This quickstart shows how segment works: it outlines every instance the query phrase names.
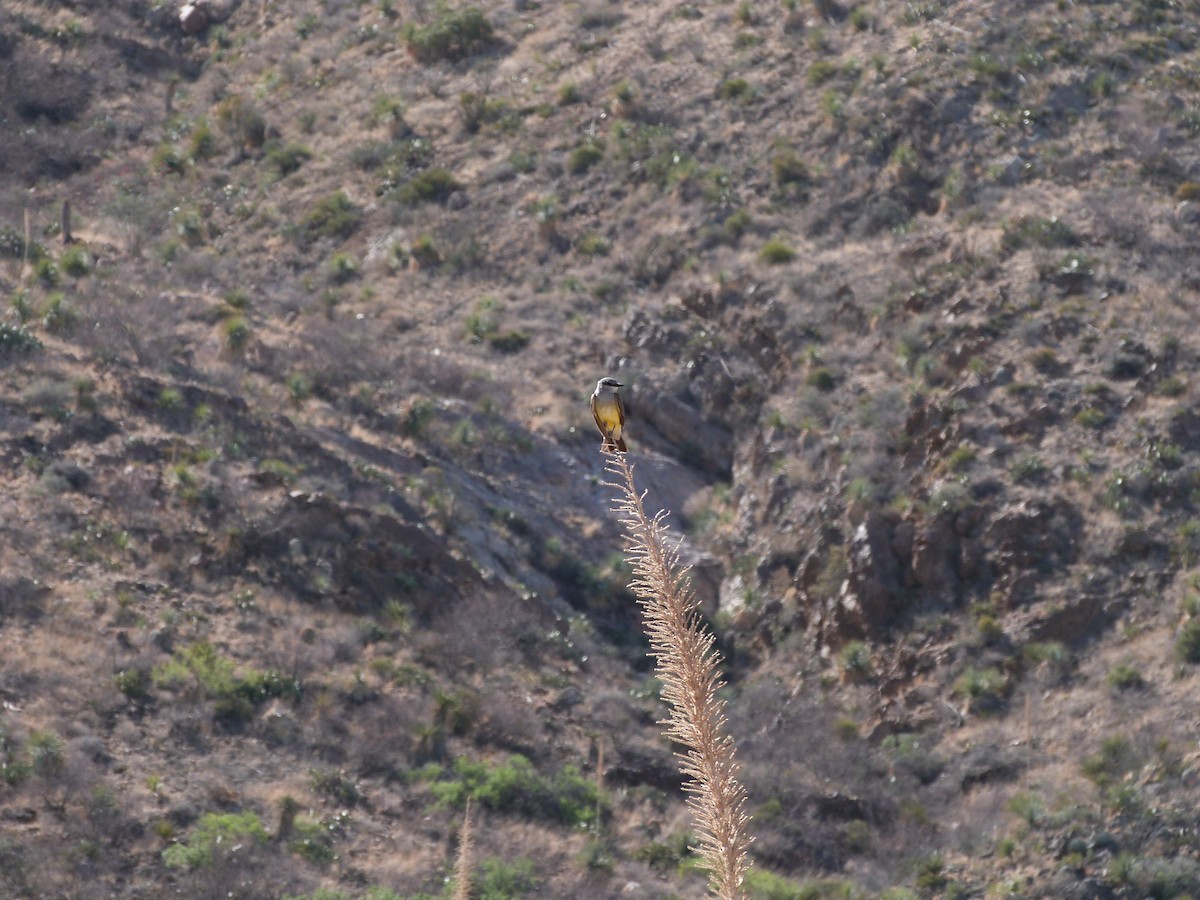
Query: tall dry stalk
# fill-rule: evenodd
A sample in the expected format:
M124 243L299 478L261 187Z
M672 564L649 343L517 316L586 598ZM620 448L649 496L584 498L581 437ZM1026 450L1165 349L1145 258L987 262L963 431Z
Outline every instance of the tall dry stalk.
M720 655L714 648L714 636L704 628L697 611L698 604L686 581L687 569L679 567L678 542L670 539L665 525L666 511L648 517L626 454L609 452L606 469L615 479L607 484L619 493L615 511L620 514L629 542L625 552L635 575L629 586L638 597L664 697L670 708L665 734L685 749L678 756L691 811L700 841L698 850L709 873L710 892L721 900L748 900L743 884L749 866L747 852L751 839L748 834L745 791L737 776L740 767L735 759L735 743L725 728L724 702L716 695L723 682L718 670Z
M470 890L470 876L472 861L471 805L468 797L462 826L460 830L458 851L455 868L455 886L453 896L454 900L469 900Z

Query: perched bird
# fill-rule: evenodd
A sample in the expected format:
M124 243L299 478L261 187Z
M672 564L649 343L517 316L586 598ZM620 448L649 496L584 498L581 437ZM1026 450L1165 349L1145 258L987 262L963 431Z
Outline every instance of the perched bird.
M627 452L627 447L622 437L625 418L623 403L616 390L624 385L615 379L607 376L598 380L595 391L591 397L591 409L597 426L603 436L602 451L610 451Z

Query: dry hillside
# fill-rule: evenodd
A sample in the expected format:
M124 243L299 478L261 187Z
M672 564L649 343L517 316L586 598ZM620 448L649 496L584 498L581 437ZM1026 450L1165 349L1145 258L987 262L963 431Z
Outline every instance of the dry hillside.
M17 898L271 898L401 900L450 896L464 806L472 799L473 897L698 898L706 895L641 625L586 398L603 373L624 381L631 452L650 505L667 507L727 666L725 698L753 815L751 898L1200 897L1200 673L1200 420L1197 398L1200 202L1200 11L1194 0L609 2L605 1L214 0L192 35L166 0L4 0L0 15L0 895Z

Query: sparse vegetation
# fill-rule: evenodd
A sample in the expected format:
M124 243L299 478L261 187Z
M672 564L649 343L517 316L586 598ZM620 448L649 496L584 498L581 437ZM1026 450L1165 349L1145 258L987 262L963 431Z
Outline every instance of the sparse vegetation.
M409 23L402 28L402 36L408 50L417 60L428 63L442 60L457 61L486 50L493 42L495 37L493 27L481 10L472 7L458 11L442 8L428 24Z
M1197 679L1200 550L1194 250L1200 219L1196 31L1187 3L1024 3L1017 18L982 5L798 0L694 4L396 2L244 4L192 34L180 33L179 5L10 2L0 16L0 292L0 453L5 485L0 520L0 897L171 896L364 900L641 894L695 900L709 892L671 752L687 748L659 733L665 705L607 505L587 398L601 373L623 380L629 458L675 503L700 622L716 634L722 701L757 831L746 897L1182 896L1196 891L1194 740L1178 710Z

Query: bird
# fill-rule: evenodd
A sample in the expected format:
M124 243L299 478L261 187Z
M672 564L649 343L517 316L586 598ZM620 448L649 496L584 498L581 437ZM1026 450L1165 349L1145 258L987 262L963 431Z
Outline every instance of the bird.
M591 408L596 424L604 439L600 451L628 452L623 436L625 417L623 403L616 390L624 384L607 375L599 380L591 397Z

